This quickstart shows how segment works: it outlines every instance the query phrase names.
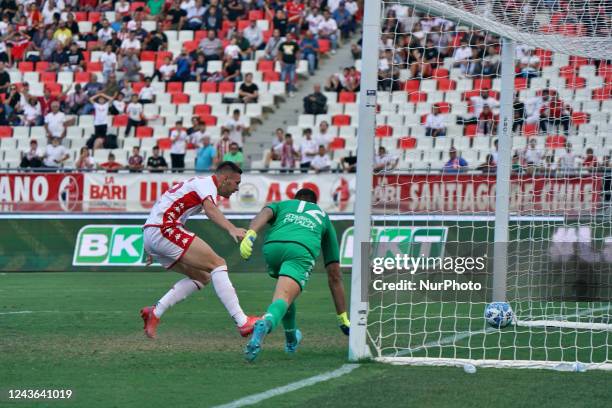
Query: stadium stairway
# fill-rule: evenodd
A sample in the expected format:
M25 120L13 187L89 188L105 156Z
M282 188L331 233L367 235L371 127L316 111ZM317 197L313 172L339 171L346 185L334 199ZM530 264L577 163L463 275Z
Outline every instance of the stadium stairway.
M263 152L270 148L275 129L280 127L286 130L290 125L296 125L299 115L303 113L303 98L312 92L314 84L319 83L323 87L327 79L332 75L341 71L342 67L351 66L355 64L351 54L351 49L350 45L353 38L340 42L335 55L330 54L319 59L319 66L314 75L300 78L297 85L298 89L293 98L283 94L273 112L262 118L262 123L252 130L251 136L246 139L244 151L247 152L246 163L250 166L253 161L257 162L262 160Z

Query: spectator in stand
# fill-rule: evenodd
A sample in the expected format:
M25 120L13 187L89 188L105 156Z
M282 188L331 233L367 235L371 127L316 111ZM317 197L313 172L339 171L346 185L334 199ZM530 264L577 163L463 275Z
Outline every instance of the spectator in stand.
M164 81L166 82L171 81L174 77L177 68L173 65L170 57L165 57L164 62L155 73L154 77L157 76L160 81Z
M477 131L479 135L488 136L496 133L496 123L494 115L489 105L484 105L483 109L478 119L478 126Z
M146 37L143 42L143 49L149 51L153 51L157 52L167 48L168 40L167 36L164 32L163 25L161 21L157 21L155 30L148 33Z
M170 133L171 145L170 153L171 161L173 172L178 169L181 173L183 168L185 168L185 164L184 160L186 152L188 139L189 139L186 130L183 126L182 119L176 122L174 129L172 129Z
M394 58L392 50L389 49L380 53L378 64L378 86L379 90L388 91L399 90L399 70L393 68L397 66L398 61Z
M210 140L210 136L206 135L201 138L201 146L198 150L196 155L195 164L195 168L196 172L208 172L214 170L217 162L217 153L215 147L211 144Z
M320 23L324 21L324 17L320 12L319 8L313 5L310 12L306 17L306 21L308 25L308 29L316 38L319 33L319 27Z
M545 132L547 132L549 126L554 126L558 127L562 125L564 134L567 138L569 134L570 119L572 114L572 108L558 97L556 92L550 96L550 101L542 107L540 122L540 128Z
M446 173L457 173L467 169L468 164L467 161L457 154L457 150L452 146L449 151L449 160L445 164L442 170Z
M154 19L157 19L157 17L162 15L166 1L167 0L147 0L147 1L146 5L149 11L150 16Z
M512 129L514 133L520 130L525 122L526 116L525 105L519 98L519 94L520 93L516 92L514 97L513 106L513 125Z
M203 136L206 136L210 137L206 130L206 126L197 115L191 118L191 122L192 126L186 130L189 137L189 145L197 147L201 145Z
M487 174L496 172L496 162L495 162L492 154L487 154L485 162L481 164L477 167L477 170L480 170Z
M385 146L380 146L378 149L378 154L374 157L374 161L373 172L379 172L390 171L396 168L399 162L399 158L392 155L387 152Z
M106 82L102 92L106 95L112 98L115 98L122 88L117 80L116 74L114 73L110 73L107 82Z
M518 61L517 65L517 69L519 72L516 76L527 78L531 78L540 76L541 63L540 58L534 55L534 49L530 48L526 50L526 54Z
M586 154L582 162L582 167L589 169L591 172L595 171L599 168L599 164L597 158L594 154L594 152L592 148L587 148L586 150Z
M133 148L132 155L128 159L128 168L130 173L141 173L144 168L144 159L140 153L140 147L134 145Z
M324 90L331 92L339 92L343 90L346 84L346 78L349 74L350 69L347 67L342 70L342 73L335 73L331 75L328 79Z
M348 38L355 30L355 26L354 19L351 13L346 9L344 1L340 1L337 9L332 12L332 16L336 23L344 39Z
M81 86L81 84L76 84L74 87L74 92L68 95L66 103L67 113L72 114L78 115L83 114L83 111L88 101L88 97L84 90Z
M425 129L425 135L435 137L442 136L446 136L446 116L440 113L440 107L436 104L432 104L432 111L426 117L424 125Z
M292 135L287 133L285 136L285 140L282 145L280 149L281 161L281 172L293 172L293 170L296 166L296 161L299 157L299 153L295 149L293 143Z
M316 156L311 159L310 165L311 169L315 171L315 173L327 172L331 170L332 162L328 155L326 151L325 146L320 145Z
M195 2L190 2L191 6L187 8L186 20L186 24L182 29L197 31L202 27L205 11L206 13L206 7L204 7L202 0L195 0Z
M347 76L345 77L345 81L344 90L351 92L359 92L360 88L360 78L361 76L359 71L357 71L356 67L352 66L349 69Z
M155 91L152 86L151 81L152 81L150 77L145 78L145 85L143 86L138 94L138 96L140 103L145 104L154 103L155 101Z
M69 154L68 149L61 145L59 138L52 138L50 143L46 147L43 163L45 167L50 168L57 168L62 167L69 158Z
M244 161L244 157L237 143L233 142L229 144L229 151L223 155L223 161L228 161L233 162L237 165L242 168Z
M262 50L265 46L264 38L263 36L263 32L261 28L257 26L257 20L251 20L249 26L245 28L243 34L250 44L251 47L255 50Z
M139 96L136 94L132 94L130 102L126 107L126 112L128 116L128 120L125 132L125 137L127 138L133 126L134 127L145 126L146 122L144 118L144 109L143 105L139 101Z
M230 131L226 128L222 128L221 133L221 137L216 146L217 157L217 161L220 162L223 160L225 153L229 152L229 147L232 142L230 138Z
M191 78L191 71L192 61L188 54L186 49L184 47L178 57L174 61L174 66L176 67L176 71L171 81L184 82L188 82Z
M152 156L149 157L147 161L147 169L152 173L160 173L168 169L168 165L164 157L160 154L160 150L158 146L154 146L152 150Z
M107 161L103 163L100 164L100 168L104 169L108 173L116 173L124 167L123 165L116 161L116 157L115 157L114 153L110 152L108 155Z
M524 173L524 169L521 163L521 158L518 152L515 152L512 158L512 164L511 171L516 174L521 175Z
M99 93L89 99L94 109L94 134L87 142L87 146L91 149L96 149L100 148L107 143L108 119L108 115L110 106L111 98L101 93Z
M114 115L121 115L125 113L126 111L127 104L125 100L125 95L121 92L120 91L114 99L109 109L109 112ZM136 94L132 94L132 96L137 96Z
M301 142L299 147L300 159L300 168L302 173L306 172L310 169L312 160L316 156L317 152L317 147L316 143L312 139L312 132L310 128L308 128L303 130L303 138Z
M321 87L318 83L313 86L313 93L304 97L303 101L304 111L305 114L311 114L315 115L327 113L327 98L321 91Z
M272 21L272 24L274 28L279 30L282 37L286 37L289 31L288 20L285 11L281 9L276 10L276 11Z
M325 10L323 14L323 21L319 23L318 30L318 39L328 39L331 44L331 53L335 54L337 49L338 43L338 26L335 21L331 16L331 11Z
M44 125L48 140L49 139L57 138L61 140L60 141L64 139L66 135L66 127L71 125L75 123L75 119L67 119L65 114L60 111L60 103L56 101L51 104L51 111L45 116L44 121Z
M289 28L290 31L299 32L299 29L302 27L305 8L304 0L290 0L285 4L285 8L287 12L287 16Z
M299 44L295 41L293 33L288 33L286 39L279 47L279 59L281 63L281 81L286 82L287 92L291 98L294 94L295 90L296 72L296 65L299 58Z
M29 96L26 100L21 106L23 114L22 122L24 126L40 126L43 120L42 115L42 110L41 105L38 99L34 96Z
M466 38L462 37L460 41L460 47L456 48L453 54L453 58L454 62L453 63L454 67L460 68L462 73L467 73L468 65L472 56L472 51L470 47Z
M203 53L197 53L195 61L192 62L191 72L190 79L197 82L204 82L208 78L207 67L207 63L205 57Z
M227 17L229 21L235 21L244 18L246 13L246 9L244 5L241 0L228 0L225 7L226 7Z
M265 156L264 161L264 167L269 169L270 161L277 161L281 160L281 151L282 145L284 142L285 131L281 128L277 128L275 131L275 136L272 142L272 146ZM304 132L308 131L311 133L310 129L305 129Z
M240 85L238 94L239 98L242 103L257 103L259 95L259 89L257 84L253 83L253 74L249 72L245 76L245 81Z
M279 49L280 45L283 41L283 40L278 29L274 29L272 35L269 39L264 49L265 54L264 55L265 60L277 60L279 56Z
M30 139L30 148L27 150L21 153L21 159L20 168L37 168L42 167L43 163L44 152L38 147L37 139Z
M543 152L537 148L537 140L533 137L529 142L529 146L523 150L522 158L526 166L528 173L532 174L543 166Z
M314 75L316 68L317 70L318 65L319 45L317 40L313 36L312 32L309 29L304 35L299 45L302 52L302 57L308 61L308 70L310 75Z
M124 80L135 82L140 81L141 75L140 76L141 67L140 62L137 55L135 49L128 49L125 55L120 58L119 69L121 71L124 73Z
M571 171L576 169L576 161L577 157L572 150L572 146L570 142L565 142L565 151L559 155L558 164L557 168L561 171L565 171L566 172Z
M2 63L0 58L0 94L4 95L8 95L11 84L10 74L6 71L5 64L3 61Z
M217 38L215 30L208 30L207 37L201 40L199 44L199 48L205 56L206 61L216 60L220 60L222 56L223 52L223 46L221 40Z
M211 3L210 5L204 14L203 19L204 23L203 24L203 28L207 30L213 30L217 31L221 30L222 26L223 16L222 10L215 5Z
M89 147L84 146L80 148L79 157L75 163L75 169L82 171L88 171L95 170L96 164L92 156L91 158Z
M46 37L42 41L40 47L32 46L32 48L40 52L40 59L43 61L49 61L53 53L57 48L59 41L53 38L53 32L50 28L46 32Z
M352 173L356 173L356 167L357 159L356 155L352 155L352 151L348 156L342 158L340 163L344 172Z
M230 131L230 137L231 141L237 143L240 148L242 148L244 140L244 136L249 130L249 124L246 119L243 118L239 109L234 109L232 115L223 126Z
M226 82L240 82L242 79L240 68L240 59L235 59L230 55L225 55L223 59L222 70L222 76L223 76L222 80Z
M324 120L320 122L318 130L315 134L313 138L317 145L324 145L328 149L329 145L333 140L335 136L332 133L329 128L329 125L327 121Z

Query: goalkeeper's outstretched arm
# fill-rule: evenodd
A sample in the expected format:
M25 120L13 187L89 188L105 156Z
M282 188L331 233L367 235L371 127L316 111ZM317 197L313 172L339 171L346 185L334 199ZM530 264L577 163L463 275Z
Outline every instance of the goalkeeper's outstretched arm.
M248 260L252 254L253 246L255 241L257 237L257 232L261 230L268 222L274 218L274 211L268 207L264 207L253 219L249 225L249 229L246 233L240 245L240 253L243 259Z

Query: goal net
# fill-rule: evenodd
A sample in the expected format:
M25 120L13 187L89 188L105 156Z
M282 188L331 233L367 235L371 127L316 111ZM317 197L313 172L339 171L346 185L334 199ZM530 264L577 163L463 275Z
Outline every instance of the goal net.
M358 170L358 179L373 169L373 189L358 188L356 200L371 202L369 209L356 213L356 229L368 222L369 245L354 246L353 285L360 284L360 290L352 292L353 319L361 317L351 330L351 350L353 358L371 354L377 360L399 364L438 364L569 369L612 369L612 163L610 159L612 140L612 5L611 1L529 0L387 0L365 12L364 37L368 36L368 13L376 12L378 64L368 64L365 57L374 53L365 42L361 63L362 89L374 77L377 92L361 89L360 115L375 115L373 127L360 119L359 146L374 143L374 162L358 157L371 168ZM502 329L489 325L484 316L486 306L493 301L507 302L514 311L512 323Z

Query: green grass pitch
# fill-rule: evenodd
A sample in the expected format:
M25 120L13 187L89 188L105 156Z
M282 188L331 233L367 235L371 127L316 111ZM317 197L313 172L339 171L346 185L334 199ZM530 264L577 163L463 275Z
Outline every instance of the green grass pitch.
M267 338L263 353L254 364L244 363L242 351L246 339L240 338L210 286L167 312L159 328L157 341L144 338L138 310L158 299L180 276L172 273L22 273L0 275L0 407L187 407L207 407L225 403L339 368L346 362L347 339L336 326L332 303L324 276L315 274L298 302L298 323L306 337L297 355L287 356L283 351L283 336L280 330ZM257 407L465 407L472 406L509 407L608 406L612 396L612 374L607 372L565 373L543 370L481 369L471 376L458 368L392 366L365 362L350 374L263 401ZM270 299L274 281L261 273L232 274L243 308L250 314L262 313ZM8 401L7 389L45 388L72 389L75 397L67 401Z

